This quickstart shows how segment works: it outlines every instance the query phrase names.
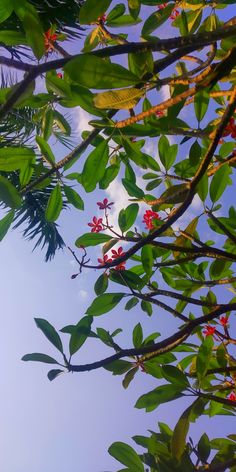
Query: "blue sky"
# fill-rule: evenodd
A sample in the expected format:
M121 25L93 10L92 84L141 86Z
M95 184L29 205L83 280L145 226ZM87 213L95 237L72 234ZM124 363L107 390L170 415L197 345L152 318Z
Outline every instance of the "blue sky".
M147 429L156 430L158 421L164 421L173 427L186 405L180 400L171 404L167 404L148 414L133 407L139 396L157 386L157 380L140 372L126 391L122 387L121 378L103 370L80 374L63 375L50 384L46 376L48 368L42 364L24 363L20 360L24 354L32 352L44 352L56 358L57 354L34 324L33 316L45 318L58 329L68 324L77 322L83 315L94 297L93 284L100 273L86 272L75 280L69 278L77 269L68 250L60 251L52 262L46 264L40 251L31 252L32 245L21 238L20 229L8 234L0 245L2 268L0 279L2 290L2 324L0 348L0 357L2 361L2 381L0 411L1 426L0 435L1 450L0 467L5 472L99 472L119 470L119 464L108 455L107 450L111 443L118 440L132 444L131 437L137 434L146 434ZM111 330L121 326L125 333L120 336L123 346L131 346L133 328L140 320L146 335L154 331L162 331L165 322L165 334L173 333L176 325L171 316L156 309L151 319L138 309L126 312L120 304L117 309L97 319L94 325ZM84 213L72 210L63 213L59 221L66 243L72 247L76 238L88 230L87 223L97 212L96 202L108 195L101 191L86 197L86 209ZM211 438L234 432L233 417L212 418L203 417L192 428L190 433L193 438L199 438L206 430ZM75 361L82 364L105 356L111 352L105 345L89 341L78 354ZM120 193L120 187L114 187L108 194L117 201L115 213L128 203L128 196ZM86 120L86 114L75 117L75 127L82 119ZM95 260L99 253L92 251ZM165 30L166 37L170 32ZM60 148L58 158L62 152Z

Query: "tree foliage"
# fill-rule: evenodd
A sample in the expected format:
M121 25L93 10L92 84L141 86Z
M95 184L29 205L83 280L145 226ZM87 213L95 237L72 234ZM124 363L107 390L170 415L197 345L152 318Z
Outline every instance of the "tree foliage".
M236 151L235 147L236 69L236 20L233 14L234 0L207 0L173 1L130 0L119 3L109 0L63 1L55 0L50 2L3 0L0 6L0 40L4 53L0 58L2 68L2 86L0 92L0 200L5 212L0 222L0 240L12 226L24 225L24 235L31 239L37 237L36 245L47 246L46 259L50 259L64 244L56 223L61 213L72 205L80 211L87 208L80 195L80 187L87 193L107 189L114 180L120 181L129 197L130 204L120 211L115 226L111 219L112 203L105 197L98 205L99 217L91 217L87 233L79 234L72 252L79 269L72 279L82 274L85 268L96 269L99 275L94 287L96 297L77 324L64 327L61 331L69 337L68 349L55 328L46 320L37 318L35 323L57 350L57 360L45 354L35 353L24 355L23 360L59 364L61 368L48 371L50 381L63 373L80 372L103 368L122 377L123 388L127 388L137 375L150 375L157 379L157 387L136 400L135 407L150 411L184 396L191 400L172 431L165 423L159 423L159 431L132 439L145 450L142 454L123 442L113 443L108 452L130 472L236 471L235 433L223 438L210 439L205 432L196 445L188 435L190 424L203 415L234 415L236 402L236 363L232 328L235 311L236 211L231 196L235 179ZM151 333L145 338L141 320L133 329L133 347L121 348L117 340L120 328L111 333L103 328L92 329L95 318L111 311L118 305L126 311L139 306L144 316L155 316L155 311L166 311L178 321L178 328L167 338L163 324L163 333ZM71 359L87 341L103 343L111 349L111 356L85 365L76 365ZM92 131L83 130L80 144L74 147L66 111L78 107L91 114ZM80 34L84 28L81 49L74 55L70 54L70 42ZM64 146L65 157L58 161L52 149L52 137ZM89 247L102 245L102 254L96 263L89 260ZM133 41L128 26L135 26L140 39ZM6 66L16 72L13 80L6 77ZM44 88L36 87L39 78L43 78ZM151 142L157 149L157 154L149 151ZM165 27L170 38L161 39ZM222 298L222 287L229 287Z

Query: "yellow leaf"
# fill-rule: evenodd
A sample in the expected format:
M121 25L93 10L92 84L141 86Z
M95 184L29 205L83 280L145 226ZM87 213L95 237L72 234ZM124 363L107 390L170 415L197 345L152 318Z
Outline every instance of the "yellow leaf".
M134 107L142 96L143 96L145 92L143 90L135 88L128 88L119 90L103 92L95 95L94 99L94 103L97 108L108 109L129 109Z

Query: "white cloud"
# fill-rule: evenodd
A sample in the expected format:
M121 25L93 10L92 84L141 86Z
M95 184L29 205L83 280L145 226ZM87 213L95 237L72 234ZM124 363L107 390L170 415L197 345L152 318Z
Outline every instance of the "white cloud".
M76 129L75 130L80 136L83 131L88 130L88 131L92 130L92 126L88 124L90 123L89 122L92 118L92 116L87 112L81 108L80 107L76 107L75 110L75 117L74 115Z
M82 290L79 290L78 294L79 298L83 299L87 299L88 297L88 292L86 290L80 289Z

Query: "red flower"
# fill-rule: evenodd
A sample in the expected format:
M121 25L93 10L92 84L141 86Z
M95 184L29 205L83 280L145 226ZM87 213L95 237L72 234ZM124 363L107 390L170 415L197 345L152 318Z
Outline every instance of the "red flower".
M235 392L231 392L229 396L228 395L228 399L234 402L236 402L236 396Z
M62 73L58 72L60 73L57 73L57 77L61 79L63 78L63 77Z
M209 325L206 325L205 328L205 330L203 330L203 334L206 336L210 336L214 335L216 329L217 328Z
M236 136L236 128L235 121L233 117L231 117L228 124L227 125L222 135L223 136L227 136L231 134L231 137L235 138Z
M114 203L115 202L112 202L108 203L108 199L107 198L103 198L105 199L101 202L97 202L97 204L100 210L106 209L110 209L111 207Z
M118 258L124 255L123 248L121 247L119 247L117 251L113 249L112 251L111 249L112 254L112 258L113 260ZM114 270L120 271L121 270L125 270L125 265L126 261L123 262L119 264L115 267L114 266Z
M155 225L154 227L153 220L156 219L160 219L159 214L151 210L146 210L146 211L143 217L143 223L147 224L146 225L146 229L150 229L148 230L154 229Z
M99 258L97 259L100 264L103 265L107 263L113 262L111 261L113 260L109 258L107 254L106 254L102 256L104 257L103 258Z
M228 326L228 317L226 316L221 316L219 321L222 326L224 327Z
M156 116L160 116L160 117L164 115L164 111L156 111L155 115L156 113Z
M58 35L56 33L52 33L51 28L46 32L44 34L44 43L46 52L49 52L53 50L53 41L54 43L57 39Z
M105 14L104 14L100 17L98 17L98 21L102 23L104 23L105 22L107 18Z
M121 263L115 267L114 266L114 270L118 271L125 270L125 261Z
M123 248L121 247L119 247L117 251L113 249L111 250L112 254L112 259L115 259L120 257L124 255L125 253L123 252Z
M162 9L166 8L167 4L168 3L164 3L159 5L158 4L158 9Z
M92 222L88 223L88 227L89 225L92 229L91 230L91 232L99 233L97 232L100 232L103 228L102 224L103 220L102 218L97 219L94 215Z

